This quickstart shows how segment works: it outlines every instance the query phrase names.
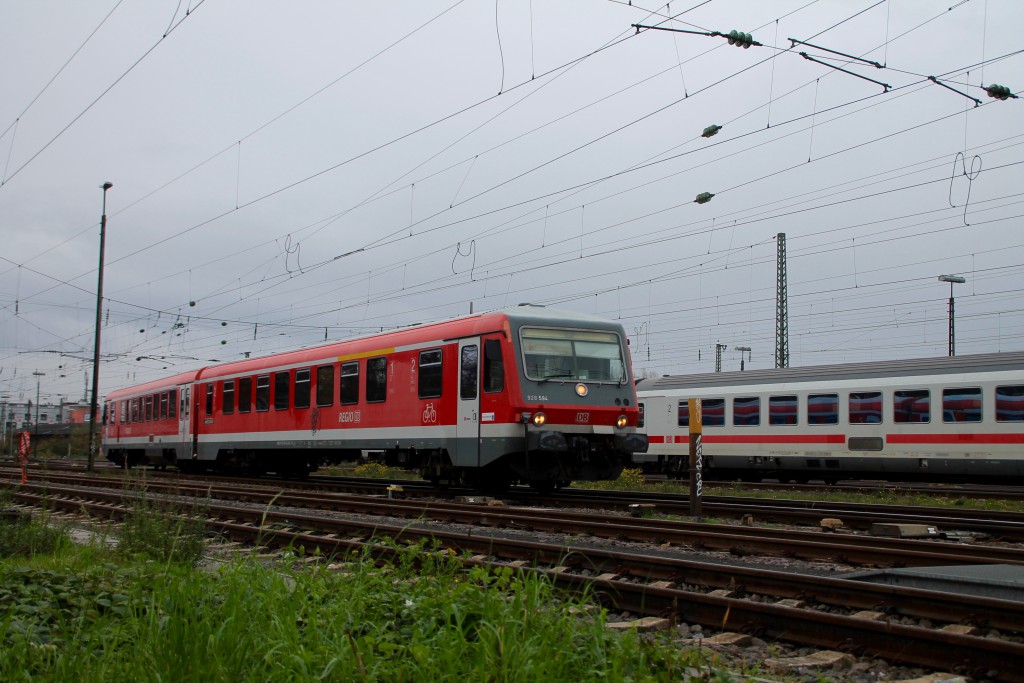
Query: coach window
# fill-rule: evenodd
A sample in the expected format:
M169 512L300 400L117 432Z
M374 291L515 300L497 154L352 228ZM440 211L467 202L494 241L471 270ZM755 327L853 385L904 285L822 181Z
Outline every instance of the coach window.
M238 379L238 385L237 408L240 413L250 413L252 405L252 378L248 377Z
M149 395L145 397L145 421L152 421L153 417L153 395Z
M342 363L341 367L340 390L340 401L342 405L350 405L358 403L359 397L359 360Z
M852 392L849 396L849 424L877 424L882 422L882 392Z
M484 341L484 376L483 381L485 393L495 393L502 392L504 388L504 368L501 347L501 343L499 339L489 339Z
M460 397L464 400L469 400L476 399L478 394L478 367L479 351L477 345L468 345L461 348L460 391Z
M308 408L310 404L310 397L311 393L310 382L310 370L307 368L296 370L295 377L295 389L294 406L297 408Z
M807 423L810 425L818 425L827 424L831 425L838 424L839 403L837 394L810 394L807 400Z
M366 398L367 402L382 402L386 399L387 389L387 357L372 358L367 360L366 392Z
M214 411L214 385L212 382L205 385L205 415L212 415Z
M317 368L316 381L316 398L317 406L322 407L333 406L334 386L334 365L324 365Z
M167 419L168 415L168 396L166 392L162 392L159 396L160 404L160 419L163 420Z
M893 407L893 418L895 423L925 423L930 422L930 394L928 390L921 389L917 390L899 390L894 392Z
M996 403L996 420L1000 422L1020 422L1024 421L1024 385L1016 386L997 386L995 391Z
M442 349L432 349L419 352L418 398L434 398L442 396Z
M121 401L119 419L121 423L125 423L127 419L127 414L126 416L128 403L127 401Z
M173 389L168 392L168 417L172 419L176 418L177 390L178 389Z
M725 398L715 398L713 399L702 399L702 426L724 426L725 422Z
M798 425L798 403L797 396L793 395L769 396L769 424L774 425Z
M982 393L980 388L960 388L956 389L943 389L943 422L980 422L982 418Z
M226 380L224 383L222 393L222 412L226 415L233 414L235 409L235 380Z
M289 371L283 371L274 373L274 410L288 410L290 401L289 393L291 380Z
M733 399L733 424L736 426L758 426L760 422L760 397L756 396L752 397L740 397Z
M270 375L257 376L256 385L256 401L255 405L256 411L268 411L270 403Z
M689 415L689 403L687 399L678 401L677 412L677 426L682 427L689 427L690 418Z

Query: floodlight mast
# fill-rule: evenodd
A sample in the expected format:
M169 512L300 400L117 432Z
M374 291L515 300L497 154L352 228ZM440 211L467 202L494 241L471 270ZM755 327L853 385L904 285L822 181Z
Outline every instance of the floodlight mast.
M955 324L954 307L953 284L962 284L966 282L965 278L961 276L951 275L940 275L937 280L941 282L946 282L950 284L950 294L948 302L948 357L955 357Z

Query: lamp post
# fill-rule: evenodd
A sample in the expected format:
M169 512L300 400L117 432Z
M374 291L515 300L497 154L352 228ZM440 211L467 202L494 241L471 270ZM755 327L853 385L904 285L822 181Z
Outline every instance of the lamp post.
M38 438L39 409L40 391L40 378L46 374L35 370L32 374L37 377L37 389L35 409L35 417L33 423L33 435L31 447L34 455L37 448Z
M96 439L96 424L98 420L98 387L101 329L102 300L106 217L106 193L113 186L111 182L107 181L100 186L103 191L103 197L100 230L99 260L94 344L92 389L90 405L90 419L88 453L88 471L93 472L97 446Z
M939 275L937 281L950 283L950 293L948 305L948 356L951 357L955 356L955 329L954 306L953 285L965 283L966 279L964 277L953 275Z
M744 353L750 354L751 348L747 346L735 346L733 350L737 350L741 352L741 365L740 370L744 371L745 367L744 366Z

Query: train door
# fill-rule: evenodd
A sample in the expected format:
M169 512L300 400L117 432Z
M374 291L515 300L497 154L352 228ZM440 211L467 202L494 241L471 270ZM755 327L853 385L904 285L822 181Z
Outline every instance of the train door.
M179 460L183 459L190 460L193 452L193 444L192 431L190 427L190 388L186 386L179 389L180 400L179 401L179 440L181 444L181 451L177 456Z
M479 466L480 450L480 393L479 389L480 347L480 337L459 340L459 389L456 431L456 466Z

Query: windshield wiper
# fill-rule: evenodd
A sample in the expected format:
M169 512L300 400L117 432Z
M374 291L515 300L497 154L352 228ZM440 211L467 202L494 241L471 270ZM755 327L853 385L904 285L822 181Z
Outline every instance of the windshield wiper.
M561 378L561 379L574 377L574 373L568 372L564 373L549 375L536 381L539 383L543 383L548 381L552 379L556 379Z

